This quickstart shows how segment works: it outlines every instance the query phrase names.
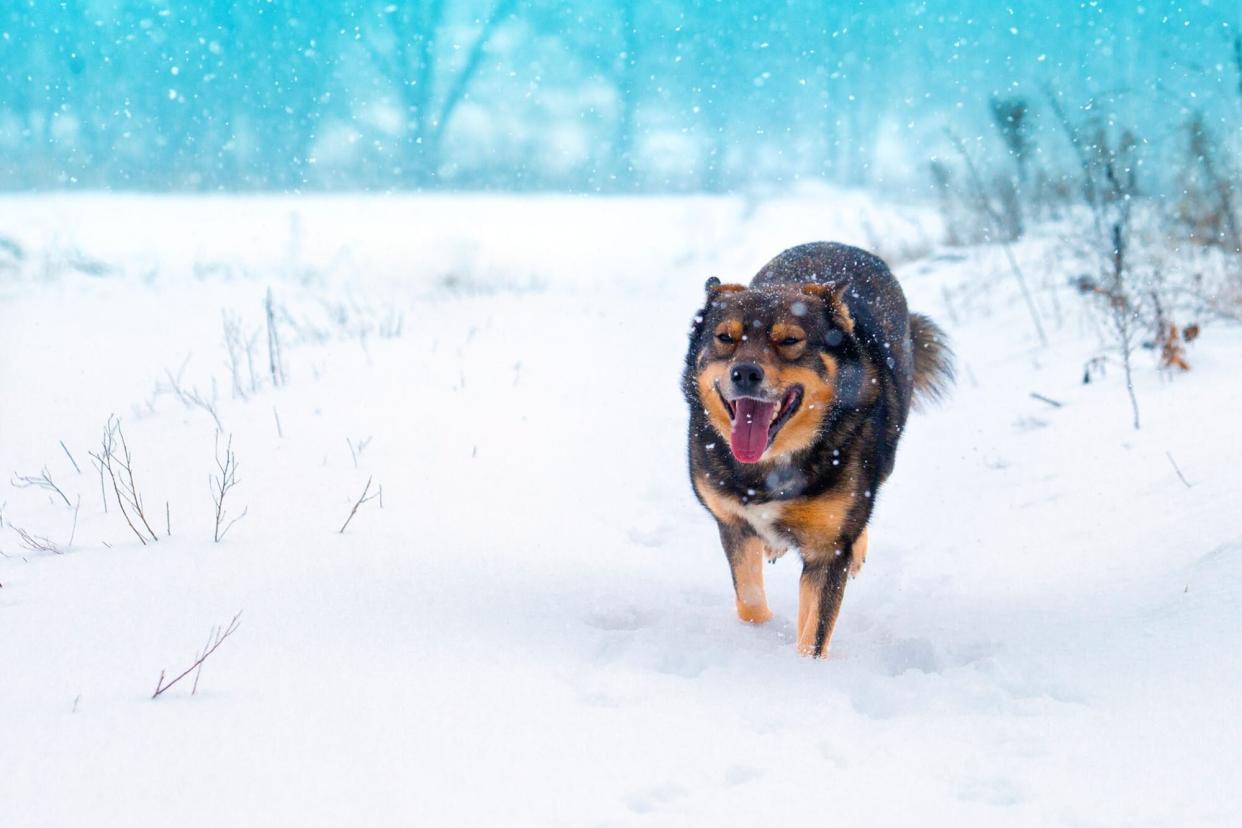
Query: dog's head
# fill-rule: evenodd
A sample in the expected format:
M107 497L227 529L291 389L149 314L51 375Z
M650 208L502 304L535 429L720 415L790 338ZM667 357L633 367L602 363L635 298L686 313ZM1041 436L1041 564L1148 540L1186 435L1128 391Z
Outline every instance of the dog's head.
M706 304L694 320L686 376L712 427L728 442L735 458L742 463L766 462L791 455L813 444L837 395L842 365L857 358L853 321L844 300L844 288L831 285L782 285L751 289L708 280Z

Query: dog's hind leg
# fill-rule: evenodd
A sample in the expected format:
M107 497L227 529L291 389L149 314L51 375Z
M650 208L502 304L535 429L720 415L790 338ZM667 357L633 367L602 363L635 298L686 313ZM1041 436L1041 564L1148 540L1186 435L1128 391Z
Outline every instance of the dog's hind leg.
M833 631L842 603L845 588L852 563L851 544L846 543L840 551L832 550L826 557L805 561L800 585L797 646L799 654L826 659Z
M868 529L865 527L853 544L849 572L850 577L856 577L861 570L865 562L868 548Z
M767 603L764 585L763 566L765 547L758 537L735 526L720 523L720 534L730 566L735 593L737 615L743 622L759 624L770 620L772 615Z

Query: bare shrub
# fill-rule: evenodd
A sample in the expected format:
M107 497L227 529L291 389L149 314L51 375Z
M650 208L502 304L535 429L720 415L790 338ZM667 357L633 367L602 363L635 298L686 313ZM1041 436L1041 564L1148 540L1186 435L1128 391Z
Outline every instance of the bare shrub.
M1202 113L1197 111L1188 118L1185 128L1187 135L1186 153L1180 183L1181 196L1175 203L1175 217L1185 228L1189 239L1198 244L1219 246L1233 253L1242 253L1242 234L1239 230L1234 181L1237 174L1228 167L1216 139L1205 123Z
M132 457L122 430L120 420L112 414L104 427L99 453L90 453L112 484L112 490L119 509L130 528L144 546L149 541L158 542L158 537L148 521L141 494L135 481Z
M276 321L276 312L273 294L269 287L265 299L265 315L267 330L267 340L269 364L269 371L273 387L282 387L285 383L285 374L279 334Z
M205 397L196 386L188 388L184 386L182 378L188 361L188 357L175 376L169 369L164 372L168 382L166 386L157 385L157 394L163 391L170 392L179 399L186 408L196 408L204 411L212 417L217 430L223 430L223 425L217 410L218 396L213 378L210 398Z
M213 538L214 542L219 543L236 522L245 517L248 512L248 507L244 508L241 514L229 520L224 504L225 498L238 484L237 472L239 467L234 453L231 448L232 436L228 438L222 455L220 448L220 434L217 430L215 440L215 459L217 472L209 477L209 484L215 509L215 528Z
M22 475L14 474L11 484L16 488L37 488L52 492L61 498L67 507L72 508L73 504L66 495L51 478L48 470L45 465L38 476Z
M32 552L50 552L58 555L72 547L76 536L76 530L80 506L80 497L73 507L74 511L73 518L68 540L62 545L46 537L15 525L10 521L9 526L16 532L23 547Z
M1046 346L1048 342L1040 315L1028 286L1025 276L1017 261L1010 244L1011 238L1007 233L1004 216L994 208L976 167L963 141L950 132L949 137L962 159L975 194L980 211L987 217L997 232L998 240L1001 245L1026 305L1041 346Z
M1028 167L1033 148L1029 127L1029 109L1027 101L1021 97L1000 98L994 97L990 102L990 110L994 122L1010 155L1014 159L1018 182L1025 183L1028 178Z
M50 552L56 554L62 554L61 548L53 541L43 536L34 534L23 528L10 524L10 525L18 535L22 546L28 550L34 552Z
M247 332L240 315L222 309L222 327L233 396L242 400L259 391L259 379L255 369L255 353L259 333L257 329Z

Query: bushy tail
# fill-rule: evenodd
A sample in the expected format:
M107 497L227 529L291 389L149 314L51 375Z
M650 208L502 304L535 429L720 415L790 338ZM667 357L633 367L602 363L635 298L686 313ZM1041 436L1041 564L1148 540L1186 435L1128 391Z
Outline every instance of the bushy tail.
M953 354L945 334L932 320L921 314L910 314L910 331L913 347L914 374L913 379L915 405L920 407L930 402L938 402L945 397L954 380Z

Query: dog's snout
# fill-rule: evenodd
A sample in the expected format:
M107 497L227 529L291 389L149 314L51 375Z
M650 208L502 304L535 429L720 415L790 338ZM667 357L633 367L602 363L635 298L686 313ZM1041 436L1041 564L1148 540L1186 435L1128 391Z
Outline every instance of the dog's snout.
M742 394L756 393L760 390L764 377L764 373L762 367L755 363L740 363L733 367L731 373L731 380L736 391Z

